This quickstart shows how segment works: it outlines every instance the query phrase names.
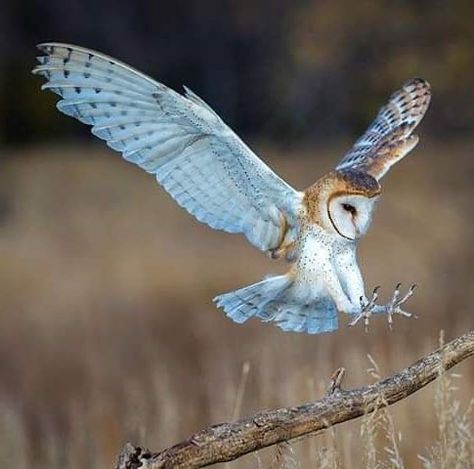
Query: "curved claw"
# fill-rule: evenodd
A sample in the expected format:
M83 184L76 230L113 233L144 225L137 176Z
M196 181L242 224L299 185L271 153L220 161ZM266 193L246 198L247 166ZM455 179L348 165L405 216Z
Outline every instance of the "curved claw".
M397 301L400 294L400 289L402 285L399 281L396 286L394 292L392 296L391 303L391 304L395 304Z
M348 324L349 328L355 326L363 317L364 319L364 328L365 332L368 332L369 320L371 313L370 311L362 311Z
M372 293L372 297L369 303L372 307L373 306L378 298L378 292L380 289L381 288L380 285L375 287Z
M408 291L402 299L397 302L397 304L398 306L402 304L409 298L413 295L416 288L417 288L417 284L412 284L409 289Z
M368 332L369 325L369 321L372 314L372 311L378 298L378 291L380 288L380 286L376 286L373 291L371 299L369 301L365 300L363 296L360 297L360 303L361 309L360 313L356 315L356 317L348 324L349 328L355 325L364 317L364 326L365 332Z

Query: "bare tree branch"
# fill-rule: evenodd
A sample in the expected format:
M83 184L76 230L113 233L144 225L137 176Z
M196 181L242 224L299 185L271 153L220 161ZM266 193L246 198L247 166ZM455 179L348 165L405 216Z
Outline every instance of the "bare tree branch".
M195 434L184 441L157 453L152 453L129 443L122 449L116 469L149 469L185 467L201 467L220 462L229 461L262 448L309 434L322 431L331 426L372 412L381 405L390 405L407 397L437 378L443 371L449 369L474 354L474 330L453 340L399 372L374 384L353 390L344 390L340 387L344 370L341 368L334 373L327 395L320 400L293 407L262 411L252 416L233 422L213 425Z

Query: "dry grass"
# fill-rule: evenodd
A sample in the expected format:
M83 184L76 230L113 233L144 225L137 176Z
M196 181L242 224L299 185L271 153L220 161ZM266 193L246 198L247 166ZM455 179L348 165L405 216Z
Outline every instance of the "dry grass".
M389 176L373 228L361 245L361 262L369 288L380 283L387 298L397 281L417 282L421 285L409 307L421 317L417 322L399 320L391 333L382 319L375 320L369 334L343 326L336 334L313 336L285 333L271 326L252 321L242 326L231 323L210 302L214 295L253 282L269 272L282 271L286 266L270 262L238 237L215 232L195 222L158 189L152 179L100 147L31 148L5 154L0 175L0 282L1 288L0 375L0 465L14 460L17 468L79 468L110 467L121 445L128 439L158 449L174 443L206 425L274 406L285 406L319 397L332 371L343 365L348 371L346 387L367 384L367 354L372 355L385 375L395 371L436 346L440 328L451 338L472 326L473 283L472 208L474 165L468 142L421 148ZM445 402L434 385L392 408L390 415L381 410L371 421L356 422L344 424L328 434L245 457L227 467L268 467L273 460L278 467L414 467L454 467L451 459L441 460L451 447L466 460L457 467L472 465L472 440L466 439L469 417L463 414L473 396L474 372L471 363L457 369L463 376L454 400L450 383L444 391ZM317 148L288 153L269 148L264 152L277 171L302 188L332 166L340 148Z

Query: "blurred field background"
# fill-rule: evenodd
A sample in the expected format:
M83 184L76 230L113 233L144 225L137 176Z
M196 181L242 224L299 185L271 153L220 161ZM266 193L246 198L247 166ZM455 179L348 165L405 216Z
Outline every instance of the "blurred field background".
M177 442L205 426L265 408L292 405L320 397L332 372L341 365L347 368L346 387L371 383L369 353L386 376L436 347L441 328L449 339L472 327L474 263L472 210L474 166L474 62L473 3L468 1L406 2L196 2L67 2L53 0L3 4L0 19L0 325L0 463L21 468L110 468L121 446L129 440L156 450ZM269 261L239 237L223 234L198 224L166 195L151 178L90 137L84 126L59 114L54 107L56 97L39 92L40 80L28 74L34 63L35 43L48 40L66 41L98 49L130 63L177 89L183 82L208 101L273 168L294 186L304 188L334 166L391 92L412 76L421 76L433 83L433 103L420 128L421 145L384 180L384 193L370 232L360 245L360 259L368 290L379 283L386 300L398 281L420 285L408 308L419 315L417 322L398 319L391 333L382 317L374 320L368 335L361 328L347 329L343 316L339 332L319 336L295 335L255 321L234 325L210 302L215 295L251 283L270 273L285 271L286 265ZM420 467L439 435L434 385L391 408L396 431L401 433L400 453L407 467ZM334 433L294 443L288 451L299 467L323 467L324 455L334 452L338 467L368 467L367 435L361 437L361 421L340 425ZM468 361L457 369L455 397L463 410L474 396L474 368ZM273 448L228 465L237 468L281 466ZM241 407L235 408L243 364L250 365ZM389 468L384 431L377 440L377 457ZM472 467L474 462L467 459L462 467Z

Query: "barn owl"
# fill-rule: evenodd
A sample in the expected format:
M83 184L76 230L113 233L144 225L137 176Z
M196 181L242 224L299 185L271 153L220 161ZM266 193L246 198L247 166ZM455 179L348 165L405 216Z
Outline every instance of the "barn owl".
M402 296L398 284L389 303L377 305L377 290L366 298L363 279L357 263L356 250L358 240L368 231L381 189L380 181L390 168L416 146L419 138L412 133L423 117L429 104L431 92L428 82L418 78L406 82L380 110L374 121L334 169L303 191L296 190L277 175L231 130L207 103L187 88L180 94L129 66L103 54L77 46L58 43L46 43L38 46L42 54L33 72L47 78L42 88L51 90L62 98L56 105L60 111L91 126L92 133L103 140L126 159L154 175L161 186L185 209L200 221L215 229L244 234L250 243L273 258L284 258L292 265L286 274L269 277L255 284L218 296L214 300L234 322L242 323L254 316L265 322L273 322L283 330L314 334L337 330L339 312L350 316L350 326L362 321L367 326L372 314L386 314L390 326L394 315L413 317L401 307L413 293L414 285Z

